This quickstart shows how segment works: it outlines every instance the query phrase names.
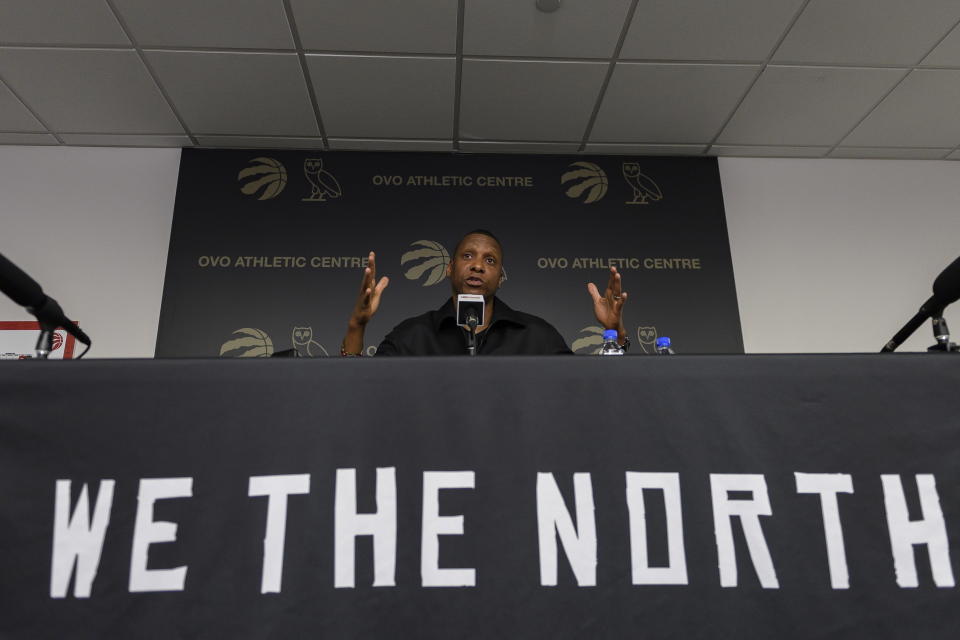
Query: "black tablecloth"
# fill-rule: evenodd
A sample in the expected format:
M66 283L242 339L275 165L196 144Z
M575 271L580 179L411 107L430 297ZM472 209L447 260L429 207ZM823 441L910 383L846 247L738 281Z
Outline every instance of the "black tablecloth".
M947 355L894 355L389 359L0 362L0 636L16 638L585 637L864 637L952 637L960 622L956 574L960 525L960 360ZM355 476L358 513L385 509L387 477L395 482L394 564L380 570L394 585L373 586L375 553L369 535L356 539L355 587L334 586L335 495ZM644 490L645 518L627 505L626 472L666 474L680 486L685 584L633 584L631 537L645 521L650 566L669 565L667 493ZM463 535L439 535L439 567L475 569L475 587L423 586L424 472L472 471L472 487L439 491L439 516L462 516ZM310 488L287 496L281 590L262 594L268 498L248 495L254 476L297 476ZM546 494L554 486L589 557L588 518L595 518L595 585L590 585L590 557L567 561L574 540L556 541L556 586L544 575L538 526L538 482ZM80 545L96 573L77 581L70 553L54 547L57 509L78 519L77 505L103 501L109 517L102 540ZM829 567L821 495L798 492L798 473L832 482L847 476L853 492L835 492L849 587ZM136 558L137 514L146 505L144 487L163 479L189 479L189 496L157 499L141 518L142 534L175 524L175 540L150 542L146 567ZM895 570L892 530L948 541L937 550L915 544L916 586L911 586L910 561ZM143 570L151 571L186 567L181 591L141 591ZM912 520L926 519L927 530L888 521L899 490ZM721 576L723 528L732 533L735 578ZM715 519L718 499L760 515ZM774 573L764 567L756 532L743 534L756 521ZM103 546L99 559L85 550Z

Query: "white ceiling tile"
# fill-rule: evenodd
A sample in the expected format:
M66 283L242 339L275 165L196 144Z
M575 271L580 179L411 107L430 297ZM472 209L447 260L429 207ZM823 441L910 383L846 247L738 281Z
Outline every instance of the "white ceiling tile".
M7 131L41 131L45 128L16 97L6 86L0 83L0 130Z
M107 3L102 0L5 0L0 3L0 44L70 44L125 45L130 44L121 27Z
M629 143L625 144L609 143L592 143L585 146L585 153L597 154L655 156L670 155L693 156L702 155L706 148L706 144L696 145L662 145Z
M746 157L811 157L816 158L825 156L830 149L828 146L810 147L780 146L757 146L715 145L708 150L708 155L715 156Z
M308 55L306 59L326 133L335 137L393 138L450 138L453 130L453 109L455 86L456 62L454 58L321 55Z
M49 134L35 133L20 133L0 132L0 145L55 145L59 144L55 137Z
M481 2L467 2L465 7L463 48L466 55L525 56L546 57L589 57L608 58L613 55L630 6L630 0L566 0L556 12L548 13L537 10L534 0L485 0Z
M146 51L147 58L191 132L207 134L214 133L277 136L316 136L319 132L297 54Z
M762 61L766 59L804 0L725 0L721 2L705 2L701 0L650 0L639 3L619 58L690 60Z
M617 63L592 132L591 142L706 143L710 142L758 72L759 65L721 65Z
M455 53L457 33L457 2L453 0L408 0L398 1L368 0L291 0L295 22L303 45L306 49L337 51L433 53Z
M194 146L188 136L160 135L125 135L103 134L59 134L65 144L73 146L106 146L129 147L189 147Z
M183 133L178 121L137 55L131 51L82 49L1 49L0 54L0 74L17 94L55 131L90 132Z
M510 153L533 154L548 154L552 153L569 154L577 153L580 143L554 143L540 142L530 143L503 141L460 141L459 146L461 151L472 153Z
M951 147L960 142L960 119L957 112L957 106L960 102L960 70L945 70L919 69L914 71L842 142L846 146L924 147Z
M840 147L835 149L830 153L829 158L865 158L888 159L942 159L952 150L948 148L893 148L871 147Z
M718 142L722 144L757 145L832 145L838 142L857 122L907 71L900 69L886 69L768 66L719 137Z
M361 139L339 138L328 138L330 148L334 150L390 151L425 151L440 152L453 150L453 140L424 140L402 139Z
M955 27L940 43L922 62L923 65L940 66L960 66L960 27Z
M132 37L142 46L164 46L293 49L294 43L281 0L162 0L112 0L130 30Z
M579 141L583 136L608 67L607 63L477 60L470 59L463 62L461 86L460 138L532 141Z
M323 150L323 140L318 137L295 137L241 136L209 136L197 135L196 138L199 146L211 148L260 148L283 149L308 149Z
M774 155L816 155L842 141L831 157L939 158L960 142L960 70L922 68L904 75L935 44L923 67L960 67L960 27L947 34L960 18L960 0L617 0L564 0L557 13L540 13L532 0L236 0L0 0L0 132L0 144L56 144L46 125L70 145L190 146L164 91L190 129L212 146L321 148L320 132L299 58L294 53L159 51L172 48L292 49L293 37L284 6L290 9L307 54L307 66L327 138L331 148L451 151L457 134L463 151L544 152L577 153L608 68L602 60L613 52L631 5L636 5L620 58L614 70L585 151L591 153L699 156L729 118L712 151ZM463 6L463 70L458 131L454 132L458 5ZM774 63L757 80L758 64L731 64L763 60L801 7L806 7L776 53ZM124 26L146 54L164 90L158 89L125 35ZM507 60L511 58L599 58L595 61ZM323 55L322 51L373 53L369 55ZM866 115L866 119L844 140L839 140Z
M776 52L774 60L787 62L818 63L914 65L925 55L960 17L960 2L953 0L812 0Z

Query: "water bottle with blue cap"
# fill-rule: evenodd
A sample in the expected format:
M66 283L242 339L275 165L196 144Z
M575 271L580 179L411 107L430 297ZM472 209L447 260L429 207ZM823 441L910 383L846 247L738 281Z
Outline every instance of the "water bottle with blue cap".
M618 344L618 331L615 329L609 329L604 331L603 336L603 342L599 354L602 355L624 355L625 353L624 349Z
M671 338L664 336L657 338L655 345L656 349L656 353L659 355L674 355L675 353L671 347Z

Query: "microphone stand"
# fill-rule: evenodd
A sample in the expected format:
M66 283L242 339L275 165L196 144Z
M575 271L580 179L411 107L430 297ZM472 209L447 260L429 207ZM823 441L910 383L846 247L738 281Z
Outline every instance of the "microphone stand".
M61 325L58 321L58 316L63 317L63 313L60 309L58 304L47 296L39 307L27 309L36 316L40 327L40 332L35 348L36 358L46 360L53 349L53 337L55 330Z
M927 318L942 316L945 305L939 303L934 295L922 305L919 310L894 336L881 350L881 353L888 353L893 351L905 341L924 323Z
M907 323L882 349L881 353L892 352L929 318L933 319L933 329L937 344L929 348L928 351L957 352L956 345L949 342L949 333L942 315L945 307L960 299L960 258L957 258L936 277L933 284L933 295L921 306L919 311Z
M933 317L933 333L937 343L927 348L927 352L939 352L956 353L960 352L960 347L956 343L950 342L950 336L946 321L939 313L937 316Z
M36 359L47 359L52 349L52 341L53 331L47 328L41 328L35 349Z
M478 323L478 319L475 314L471 312L467 319L467 323L469 327L468 340L468 353L471 357L476 355L476 331Z
M68 319L57 302L45 294L39 284L0 253L0 291L22 306L37 318L41 331L36 347L36 358L46 360L52 350L53 332L61 327L90 349L91 339L77 326ZM86 350L76 358L82 358Z

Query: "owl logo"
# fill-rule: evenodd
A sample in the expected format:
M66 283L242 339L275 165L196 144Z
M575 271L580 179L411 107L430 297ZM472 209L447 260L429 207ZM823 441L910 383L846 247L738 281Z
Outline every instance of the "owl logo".
M639 345L645 354L655 354L656 352L655 344L658 336L656 326L641 326L637 328L637 333Z
M248 162L254 165L239 171L238 180L242 183L241 192L246 195L255 195L259 193L257 200L265 200L274 198L282 192L287 183L287 172L283 164L275 159L266 157L257 157Z
M219 353L220 357L270 357L274 351L273 343L268 335L260 329L252 328L243 328L233 331L241 337L239 337L226 341L221 347Z
M323 168L323 160L320 158L311 158L304 161L304 173L311 186L311 192L309 196L301 200L305 202L323 202L330 198L339 198L342 194L342 189L335 177Z
M294 327L292 331L292 343L299 356L304 357L327 357L330 355L321 344L313 339L312 327Z
M401 256L401 265L412 264L404 272L406 279L416 280L427 274L421 286L430 286L441 282L446 276L446 268L450 261L449 253L441 244L430 240L419 240L411 243L410 247L420 247L408 251Z
M644 205L648 204L648 200L657 201L661 200L663 196L659 187L652 179L640 172L639 162L624 162L622 165L622 171L624 178L635 194L632 200L624 204L635 204Z
M598 354L603 344L603 336L604 328L597 326L588 326L581 329L579 333L584 335L574 340L571 345L571 350L577 354Z
M568 166L570 170L561 175L561 185L571 183L564 193L570 198L577 199L586 194L583 203L587 204L597 202L605 196L608 188L608 179L602 168L595 164L583 161L578 161Z

